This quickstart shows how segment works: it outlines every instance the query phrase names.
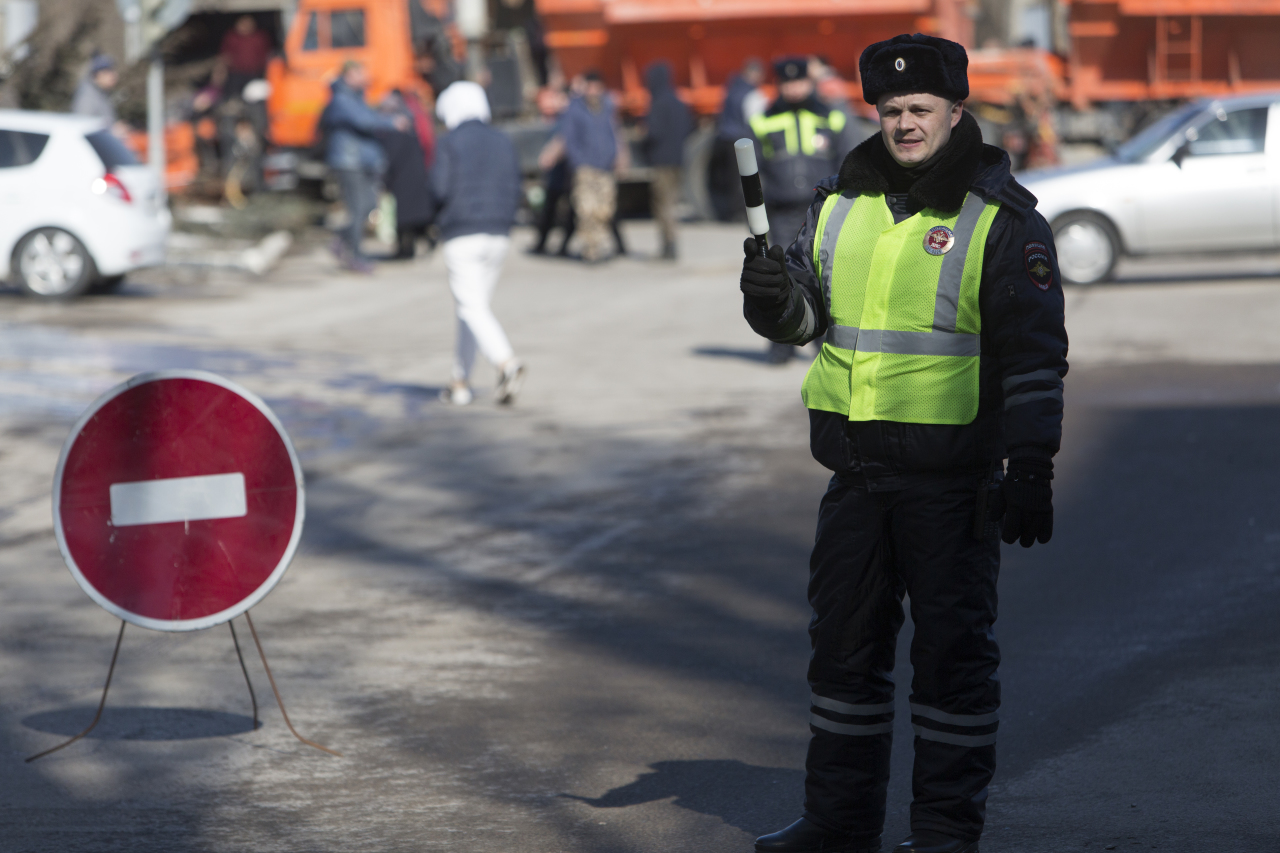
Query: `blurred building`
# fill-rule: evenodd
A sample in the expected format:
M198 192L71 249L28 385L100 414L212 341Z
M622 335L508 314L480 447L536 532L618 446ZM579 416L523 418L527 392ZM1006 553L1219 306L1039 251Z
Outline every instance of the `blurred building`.
M114 0L41 0L33 4L19 0L1 1L4 53L0 65L0 106L34 109L65 110L91 56L96 52L107 54L118 60L123 59L124 25Z

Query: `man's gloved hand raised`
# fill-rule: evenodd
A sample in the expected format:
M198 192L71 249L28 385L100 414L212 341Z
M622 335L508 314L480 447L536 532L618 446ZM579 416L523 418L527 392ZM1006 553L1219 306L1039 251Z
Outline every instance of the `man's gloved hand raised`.
M767 256L760 256L755 238L747 238L744 244L745 259L739 286L746 297L768 305L778 305L786 302L790 296L792 285L785 266L783 246L777 244L769 248Z
M1019 457L1009 459L1007 472L1002 484L1001 495L1004 503L1002 540L1010 544L1019 541L1024 548L1030 548L1034 541L1044 544L1051 540L1053 525L1052 492L1053 465L1051 458Z

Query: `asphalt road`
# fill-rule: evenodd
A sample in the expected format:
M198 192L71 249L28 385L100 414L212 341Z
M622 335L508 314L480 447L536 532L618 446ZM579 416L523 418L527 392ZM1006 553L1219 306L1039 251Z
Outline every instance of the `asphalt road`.
M264 281L180 270L141 276L120 295L51 308L0 294L0 850L11 851L657 851L748 851L753 836L782 827L799 813L807 728L805 562L825 474L810 458L798 389L804 366L770 367L738 312L736 229L694 226L681 235L686 259L674 266L640 257L596 269L512 256L495 306L532 371L517 407L446 410L434 397L448 370L452 321L438 256L365 278L337 276L323 255L300 254ZM1280 445L1280 297L1274 257L1126 266L1121 283L1068 293L1072 358L1064 448L1057 465L1055 538L1047 547L1006 547L997 630L1004 653L1000 760L983 848L988 853L1151 849L1280 852L1280 629ZM133 372L192 366L223 373L265 396L295 438L307 472L309 516L302 549L285 580L253 613L292 718L303 734L343 751L338 759L299 745L283 726L258 661L248 661L266 725L252 731L248 697L226 629L172 636L128 628L104 720L92 737L31 765L21 759L78 730L92 717L118 624L80 593L59 559L49 525L49 478L68 425L94 396ZM904 645L887 847L906 834L911 762ZM643 224L629 235L643 255L657 241Z

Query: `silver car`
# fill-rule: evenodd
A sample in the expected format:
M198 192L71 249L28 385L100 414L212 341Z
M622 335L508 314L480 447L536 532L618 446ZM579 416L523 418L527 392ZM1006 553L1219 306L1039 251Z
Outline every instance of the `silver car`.
M1116 149L1112 156L1086 165L1025 173L1018 178L1038 198L1038 209L1053 226L1063 280L1083 284L1107 280L1120 256L1236 250L1267 250L1280 248L1280 220L1277 216L1280 183L1280 93L1194 101L1165 116Z

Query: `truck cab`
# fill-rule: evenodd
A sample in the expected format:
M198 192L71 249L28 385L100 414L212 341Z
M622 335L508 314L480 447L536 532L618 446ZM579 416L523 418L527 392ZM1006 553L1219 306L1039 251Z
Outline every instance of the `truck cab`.
M416 72L411 30L409 3L419 0L300 0L285 39L283 56L274 58L266 69L271 89L268 104L270 136L275 145L286 148L311 148L317 141L318 119L330 97L330 86L344 63L352 59L365 64L373 80L366 96L374 104L393 89L416 91L426 104L431 102L431 90Z

